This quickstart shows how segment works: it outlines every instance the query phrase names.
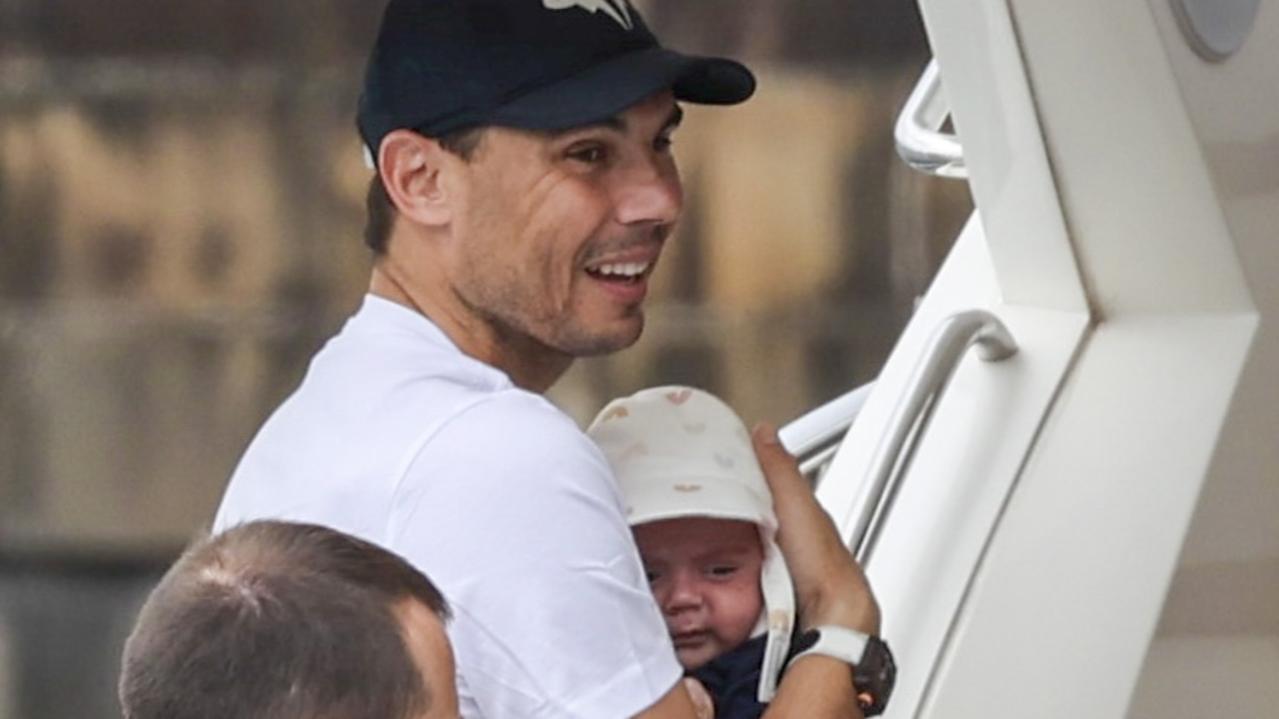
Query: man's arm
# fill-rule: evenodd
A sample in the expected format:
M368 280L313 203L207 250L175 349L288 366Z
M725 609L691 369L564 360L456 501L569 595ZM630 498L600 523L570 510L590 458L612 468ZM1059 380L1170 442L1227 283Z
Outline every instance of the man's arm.
M880 631L881 613L862 568L852 558L829 515L821 508L795 460L779 442L775 428L759 425L753 433L754 447L769 484L779 522L778 542L787 562L797 594L800 627L804 629L822 625L836 625L875 635ZM785 673L777 694L764 716L768 719L791 717L862 719L849 665L831 657L809 655L794 663Z
M663 697L653 706L641 713L637 719L706 719L713 717L713 713L709 715L697 709L684 683L679 682Z
M852 683L850 666L838 660L823 656L809 656L798 662L787 671L777 694L763 716L772 719L786 718L807 719L864 719L858 705ZM682 682L676 685L656 704L638 715L637 719L710 719L714 714L699 713Z
M879 634L880 612L864 574L844 546L831 519L820 506L794 460L781 445L773 428L761 426L753 434L754 447L770 486L779 523L778 542L787 561L798 596L801 628L834 624L870 634ZM852 680L852 668L844 662L825 656L809 655L794 663L784 674L777 693L764 715L768 719L863 719ZM639 715L639 719L693 719L697 716L682 682L649 709Z

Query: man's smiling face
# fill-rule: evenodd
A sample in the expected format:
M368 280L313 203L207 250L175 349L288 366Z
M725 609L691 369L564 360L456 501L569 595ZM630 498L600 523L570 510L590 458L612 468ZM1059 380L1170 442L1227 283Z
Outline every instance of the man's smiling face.
M451 291L473 319L488 326L499 337L527 339L565 357L596 355L625 348L637 340L643 328L642 302L647 293L649 276L682 208L682 187L669 144L682 114L669 91L652 96L604 122L553 133L490 127L461 175L448 276Z

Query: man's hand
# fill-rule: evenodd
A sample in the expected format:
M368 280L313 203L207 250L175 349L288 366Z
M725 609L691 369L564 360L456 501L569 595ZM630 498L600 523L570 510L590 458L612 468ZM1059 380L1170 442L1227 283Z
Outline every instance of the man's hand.
M809 484L800 472L796 461L780 443L775 428L767 424L756 425L752 435L754 448L771 490L779 527L777 539L792 577L799 604L799 621L802 629L830 623L877 636L880 629L880 611L864 574L842 542L831 518L818 504Z
M683 682L695 709L697 719L714 719L715 712L713 699L703 685L696 679L692 677L685 677Z

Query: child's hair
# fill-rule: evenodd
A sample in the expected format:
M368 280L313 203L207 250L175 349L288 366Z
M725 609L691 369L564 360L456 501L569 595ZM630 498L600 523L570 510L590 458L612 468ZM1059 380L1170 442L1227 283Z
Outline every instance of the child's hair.
M758 694L760 702L771 701L788 650L794 622L794 596L790 577L775 539L777 524L768 487L744 424L724 402L701 390L678 385L645 389L629 397L613 400L602 410L587 430L610 462L625 498L628 523L633 526L661 520L688 517L705 517L753 522L759 528L764 557L761 579L768 635Z

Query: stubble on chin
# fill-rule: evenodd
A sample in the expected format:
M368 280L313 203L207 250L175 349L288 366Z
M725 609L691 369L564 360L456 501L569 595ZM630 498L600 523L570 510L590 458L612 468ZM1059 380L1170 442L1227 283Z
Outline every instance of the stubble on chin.
M642 309L638 306L629 311L625 326L619 326L593 332L584 327L572 326L561 327L555 334L553 341L555 348L564 353L576 358L596 357L611 354L631 347L641 338L645 324L645 319Z
M489 283L474 298L454 287L454 296L470 315L486 326L500 344L510 349L538 354L556 354L571 358L597 357L614 353L630 347L641 338L645 325L643 306L639 304L629 308L620 316L597 327L570 312L565 312L559 316L549 311L529 312L530 308L538 304L510 292L500 283Z

